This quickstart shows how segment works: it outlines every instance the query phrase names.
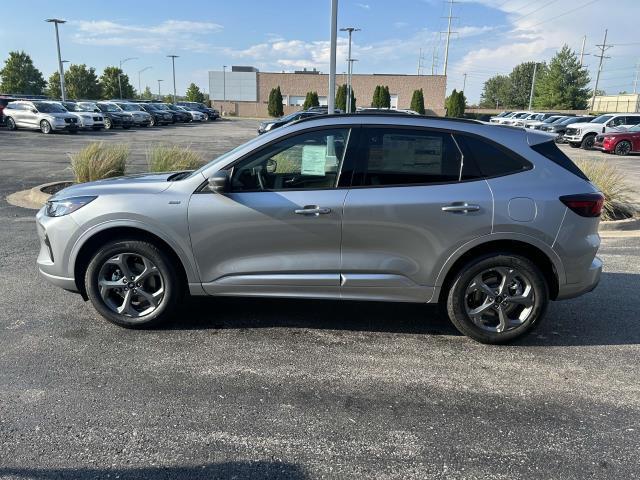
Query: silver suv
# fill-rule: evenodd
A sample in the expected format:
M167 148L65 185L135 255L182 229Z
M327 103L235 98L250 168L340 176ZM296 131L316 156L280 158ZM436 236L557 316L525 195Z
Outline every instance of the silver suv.
M16 101L8 104L4 109L5 123L9 130L15 130L19 128L34 129L39 130L43 133L48 134L54 131L65 130L75 134L79 126L77 116L69 112L61 105L57 103L45 101Z
M546 134L474 122L407 115L358 114L319 116L297 122L253 139L195 171L130 176L72 186L56 194L36 216L41 248L37 263L44 278L65 289L78 292L106 319L128 328L156 324L174 313L182 295L289 297L431 303L440 302L459 331L484 343L505 343L525 333L542 320L549 300L567 299L591 291L598 283L603 263L595 256L599 245L598 226L603 197Z

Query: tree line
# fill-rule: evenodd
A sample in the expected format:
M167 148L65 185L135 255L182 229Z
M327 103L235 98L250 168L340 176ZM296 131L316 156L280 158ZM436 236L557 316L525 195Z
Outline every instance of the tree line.
M94 68L83 64L71 64L64 73L65 89L68 98L77 99L95 100L115 98L120 98L120 88L122 88L122 98L136 98L152 100L155 96L147 85L143 92L139 92L131 85L129 77L117 66L107 66L99 77ZM42 72L35 67L30 56L22 51L12 51L6 60L4 66L0 71L0 93L30 95L46 95L52 98L61 98L60 75L58 71L51 74L47 82L44 78ZM192 82L186 91L185 100L205 103L207 96ZM173 97L168 97L171 102Z
M588 88L590 80L587 69L581 65L578 55L565 44L548 63L527 62L517 65L509 75L496 75L485 82L483 88L480 101L480 107L487 108L514 108L523 109L528 107L535 70L535 82L533 100L533 107L541 109L582 110L588 107L590 97L592 93Z

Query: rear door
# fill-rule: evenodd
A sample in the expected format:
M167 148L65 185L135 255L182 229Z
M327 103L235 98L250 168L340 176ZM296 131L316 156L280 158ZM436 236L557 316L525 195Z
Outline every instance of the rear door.
M348 194L345 202L342 237L342 295L348 299L371 295L411 301L428 301L436 279L443 262L459 247L474 238L491 233L492 223L492 196L486 181L482 180L472 164L466 165L459 147L450 132L425 128L381 126L362 128L360 159L354 178L354 185Z

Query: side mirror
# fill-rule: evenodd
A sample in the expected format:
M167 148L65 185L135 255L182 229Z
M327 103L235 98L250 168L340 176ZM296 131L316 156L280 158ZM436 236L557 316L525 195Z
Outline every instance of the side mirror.
M230 183L229 172L225 170L222 170L217 172L207 180L209 190L215 193L223 193L228 192Z
M39 113L38 112L38 110L36 109L31 109L31 112L35 114Z

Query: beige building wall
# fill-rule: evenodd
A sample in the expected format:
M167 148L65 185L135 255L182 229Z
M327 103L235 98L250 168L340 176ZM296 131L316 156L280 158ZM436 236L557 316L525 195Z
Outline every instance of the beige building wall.
M446 89L446 77L441 75L416 75L354 74L352 77L353 89L358 107L369 107L377 84L389 86L390 95L397 96L397 109L409 109L412 95L414 90L423 88L426 113L433 115L444 115L444 105ZM304 97L308 91L317 91L320 97L326 97L328 92L328 74L280 73L258 72L257 76L258 102L225 102L215 101L216 106L224 111L237 116L267 117L267 103L271 89L280 86L285 105L284 114L299 110L301 106L289 106L287 100L291 96ZM347 79L345 74L336 74L336 85L346 84Z
M619 95L612 95L596 96L595 99L593 111L595 112L610 113L633 113L640 112L640 94L621 94Z

